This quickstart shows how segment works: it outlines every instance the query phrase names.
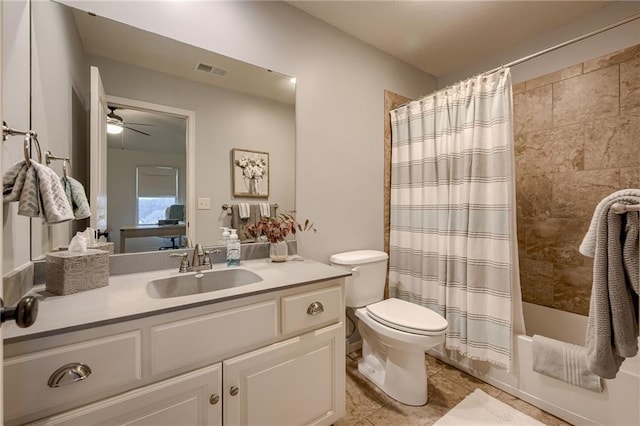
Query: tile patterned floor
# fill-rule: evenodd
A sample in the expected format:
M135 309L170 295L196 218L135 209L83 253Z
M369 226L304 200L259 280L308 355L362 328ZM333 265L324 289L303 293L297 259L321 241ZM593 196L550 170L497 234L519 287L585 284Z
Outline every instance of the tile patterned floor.
M429 402L423 407L412 407L401 404L389 397L360 374L357 369L358 352L347 355L346 394L346 415L334 426L390 426L431 425L477 388L490 395L547 425L560 426L569 424L529 404L438 360L432 356L426 355L427 368L429 380L428 385Z

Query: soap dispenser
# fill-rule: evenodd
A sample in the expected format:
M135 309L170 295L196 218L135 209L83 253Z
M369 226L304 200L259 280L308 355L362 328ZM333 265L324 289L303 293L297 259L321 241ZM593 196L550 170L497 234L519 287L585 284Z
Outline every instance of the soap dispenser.
M226 246L228 242L230 235L229 228L227 227L221 227L219 228L223 231L222 234L222 238L220 241L221 244Z
M235 229L229 229L230 235L227 244L227 266L240 266L240 253L241 249L239 240Z

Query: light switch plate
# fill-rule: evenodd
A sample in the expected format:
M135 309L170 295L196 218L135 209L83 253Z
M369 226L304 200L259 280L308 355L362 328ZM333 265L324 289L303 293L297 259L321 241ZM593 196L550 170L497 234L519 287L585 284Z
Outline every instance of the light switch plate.
M200 210L208 210L211 208L210 205L210 198L202 198L200 197L199 196L197 205L198 204L197 208Z

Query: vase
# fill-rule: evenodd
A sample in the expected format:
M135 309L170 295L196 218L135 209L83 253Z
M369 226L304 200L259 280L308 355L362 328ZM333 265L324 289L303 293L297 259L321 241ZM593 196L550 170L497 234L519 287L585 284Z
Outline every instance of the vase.
M258 182L258 180L256 179L249 179L249 194L256 195L259 193Z
M270 243L270 257L273 262L282 262L286 261L288 254L288 247L286 241L279 241L274 243Z

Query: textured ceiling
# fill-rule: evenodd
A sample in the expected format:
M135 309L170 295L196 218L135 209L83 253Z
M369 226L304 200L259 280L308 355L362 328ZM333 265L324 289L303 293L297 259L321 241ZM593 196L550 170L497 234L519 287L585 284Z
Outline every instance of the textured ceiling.
M290 4L375 47L434 76L439 77L463 68L514 46L523 41L551 30L612 3L611 1L289 1Z

